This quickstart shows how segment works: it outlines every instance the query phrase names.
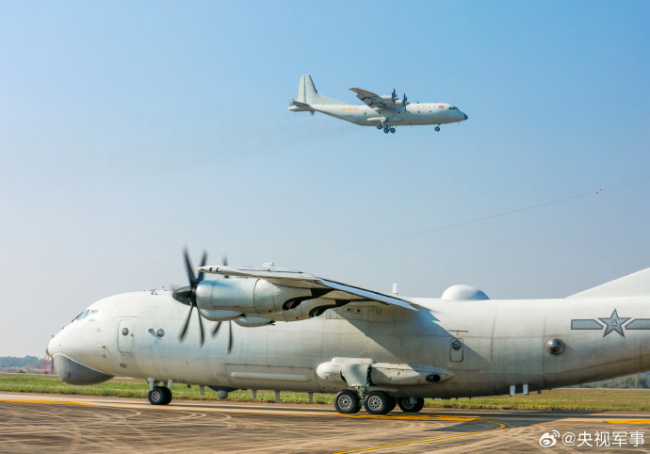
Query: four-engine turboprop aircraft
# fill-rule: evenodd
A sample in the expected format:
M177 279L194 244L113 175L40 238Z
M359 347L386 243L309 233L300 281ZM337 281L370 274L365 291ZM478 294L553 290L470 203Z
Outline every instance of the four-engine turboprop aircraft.
M375 126L386 133L395 133L395 126L406 125L436 125L435 130L439 132L441 124L467 121L468 117L455 106L445 103L409 103L406 94L400 100L395 90L389 95L381 96L369 91L357 87L350 88L366 106L350 105L319 94L309 74L301 76L297 97L289 100L291 111L308 111L312 116L315 112L319 112L360 125Z
M150 291L117 295L92 304L49 342L48 349L60 378L71 384L95 384L119 375L149 380L149 402L161 405L170 403L172 382L208 386L224 397L234 389L336 393L335 407L341 413L356 413L363 405L370 414L386 414L398 404L404 412L420 411L425 397L443 398L522 393L610 378L650 370L650 268L566 298L534 300L492 300L475 288L460 285L448 288L440 298L411 298L381 293L295 271L280 270L268 265L259 269L206 266L205 254L197 277L186 253L185 259L190 285L173 291ZM204 323L210 328L214 338L204 341ZM212 280L204 279L206 272L223 276ZM191 317L195 307L199 317Z

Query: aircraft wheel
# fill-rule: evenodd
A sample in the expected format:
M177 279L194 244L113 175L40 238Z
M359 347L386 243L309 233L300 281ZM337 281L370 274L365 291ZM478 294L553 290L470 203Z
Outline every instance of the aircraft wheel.
M167 393L163 390L167 388L161 387L154 387L148 394L148 398L149 402L153 405L165 405L170 402L167 402ZM171 393L169 390L169 392L171 398Z
M171 402L172 398L172 391L168 388L163 386L159 388L162 389L165 395L165 398L163 403L161 404L163 405L167 405Z
M395 406L396 408L397 401L394 397L390 396L389 397L389 405L386 413L388 413L394 410Z
M389 128L387 127L385 128L384 129L384 133L388 134L389 132Z
M391 127L390 130L391 133L395 133L396 131L397 130L393 127Z
M377 129L381 130L383 127L381 124L379 124L375 127L377 127Z
M348 414L352 414L356 413L360 410L361 406L357 395L354 391L348 390L343 390L338 393L335 398L334 404L336 409L339 413Z
M410 397L406 397L397 399L397 403L402 411L408 413L416 413L422 410L424 403L424 398L417 398L413 404Z
M383 391L371 391L366 397L364 402L364 406L366 410L369 414L382 415L387 413L391 411L395 406L395 399Z
M436 126L435 129L435 131L440 131L440 127L438 126Z

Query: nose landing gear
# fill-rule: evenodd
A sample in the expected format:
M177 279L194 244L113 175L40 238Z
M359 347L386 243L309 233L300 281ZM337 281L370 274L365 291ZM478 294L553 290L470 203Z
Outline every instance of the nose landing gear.
M436 126L435 129L435 131L439 132L440 131L440 127L438 126Z
M148 392L148 398L149 402L153 405L167 405L171 402L172 398L172 393L170 389L164 386L157 386Z
M148 401L153 405L167 405L171 402L172 398L172 393L170 389L172 383L172 379L168 380L167 386L162 385L157 387L157 382L159 381L154 378L150 377L147 380L149 384Z

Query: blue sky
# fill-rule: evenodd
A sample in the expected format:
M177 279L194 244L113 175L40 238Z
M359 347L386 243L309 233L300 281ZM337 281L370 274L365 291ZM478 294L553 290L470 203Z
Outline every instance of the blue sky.
M185 283L181 253L186 243L197 260L204 247L217 263L225 252L234 266L274 263L389 293L394 281L403 295L438 297L452 283L478 286L493 298L561 297L650 266L650 153L650 88L650 5L647 1L451 2L269 2L19 2L0 0L0 273L3 285L0 355L42 354L49 338L91 302L108 295ZM402 127L392 135L321 116L287 111L303 73L310 73L321 94L352 103L359 103L349 87L356 86L384 94L406 92L411 101L451 102L470 116L468 121L435 132L432 127ZM466 222L581 194L585 196L471 223Z

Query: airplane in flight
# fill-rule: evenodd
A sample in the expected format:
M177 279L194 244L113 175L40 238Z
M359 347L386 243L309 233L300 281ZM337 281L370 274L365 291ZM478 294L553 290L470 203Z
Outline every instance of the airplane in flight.
M215 389L221 399L237 389L287 391L336 394L334 407L342 414L357 413L363 406L369 414L386 414L398 405L403 412L421 411L425 398L449 398L524 393L606 379L650 370L650 268L565 298L526 300L492 300L482 291L462 284L449 287L440 298L412 298L374 291L300 272L278 269L269 264L259 268L236 268L228 266L207 266L205 253L197 274L185 250L185 265L190 285L181 288L121 294L94 302L51 340L47 348L60 378L67 383L84 385L102 382L119 375L149 381L149 403L162 406L171 402L173 382ZM206 324L213 336L206 340Z
M354 87L349 89L357 93L358 98L366 104L365 106L351 105L322 95L317 91L310 75L306 74L301 77L297 97L289 100L289 110L296 112L308 111L312 116L316 111L363 126L375 126L387 134L396 132L395 126L436 125L435 130L440 132L440 125L445 124L465 121L469 118L455 106L447 103L410 103L405 93L401 100L394 89L391 95L379 95L364 89Z

